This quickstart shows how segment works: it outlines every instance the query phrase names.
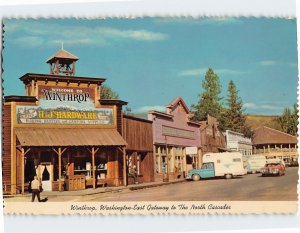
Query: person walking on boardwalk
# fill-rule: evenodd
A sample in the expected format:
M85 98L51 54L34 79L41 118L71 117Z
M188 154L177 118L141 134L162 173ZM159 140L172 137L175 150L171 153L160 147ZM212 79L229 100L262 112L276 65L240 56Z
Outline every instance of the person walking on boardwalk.
M40 196L41 188L42 188L41 186L41 182L39 181L37 176L34 176L34 180L31 182L32 196L32 202L34 202L36 195L39 203L40 202L41 202Z

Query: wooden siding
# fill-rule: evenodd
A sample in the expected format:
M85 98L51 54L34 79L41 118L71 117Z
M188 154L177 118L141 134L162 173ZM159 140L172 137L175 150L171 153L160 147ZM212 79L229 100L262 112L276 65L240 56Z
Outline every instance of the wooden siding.
M117 130L122 136L122 114L123 116L122 110L122 106L117 106L116 110L117 108L116 112L117 116L116 114L117 124L116 124L117 126Z
M153 151L153 141L152 126L152 122L146 121L145 120L131 117L128 117L124 115L123 118L123 138L124 138L128 145L125 150L142 151Z
M3 188L4 192L10 192L11 176L11 105L3 105L3 110L2 112L3 116L3 120L2 124L3 128L2 127L3 132L2 137L2 170L3 184Z

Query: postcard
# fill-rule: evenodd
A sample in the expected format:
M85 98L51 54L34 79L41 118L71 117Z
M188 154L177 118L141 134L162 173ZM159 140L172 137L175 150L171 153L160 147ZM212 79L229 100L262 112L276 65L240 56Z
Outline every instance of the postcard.
M298 116L297 93L298 79L296 19L251 17L159 17L113 18L99 19L67 18L3 19L3 95L2 110L3 114L2 159L4 214L58 215L65 214L251 214L297 213L298 155L297 138Z

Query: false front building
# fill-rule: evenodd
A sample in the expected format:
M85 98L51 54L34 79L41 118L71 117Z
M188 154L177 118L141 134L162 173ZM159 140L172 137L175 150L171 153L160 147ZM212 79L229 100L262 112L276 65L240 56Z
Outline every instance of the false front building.
M3 192L12 194L23 193L32 179L36 174L42 181L43 189L49 191L77 190L101 185L106 186L127 185L126 172L126 143L122 136L122 107L126 102L119 100L100 100L101 84L106 80L101 78L81 77L75 76L75 64L78 58L65 50L61 50L46 62L50 65L50 74L39 74L27 73L19 79L25 84L26 96L5 96L3 110L3 153L2 157L3 167Z
M183 178L186 172L194 167L199 167L202 159L201 155L200 140L200 123L190 120L191 113L184 102L181 98L177 98L166 107L166 112L152 111L148 112L148 119L152 121L153 133L153 138L154 148L153 148L155 168L155 178L157 181L173 179Z

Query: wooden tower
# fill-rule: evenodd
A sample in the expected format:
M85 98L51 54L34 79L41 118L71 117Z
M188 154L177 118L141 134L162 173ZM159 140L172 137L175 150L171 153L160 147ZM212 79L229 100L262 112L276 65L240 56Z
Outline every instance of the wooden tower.
M79 61L79 58L67 51L62 48L61 50L57 52L57 53L47 60L47 62L50 66L50 74L55 75L60 75L75 76L75 64L78 59Z

